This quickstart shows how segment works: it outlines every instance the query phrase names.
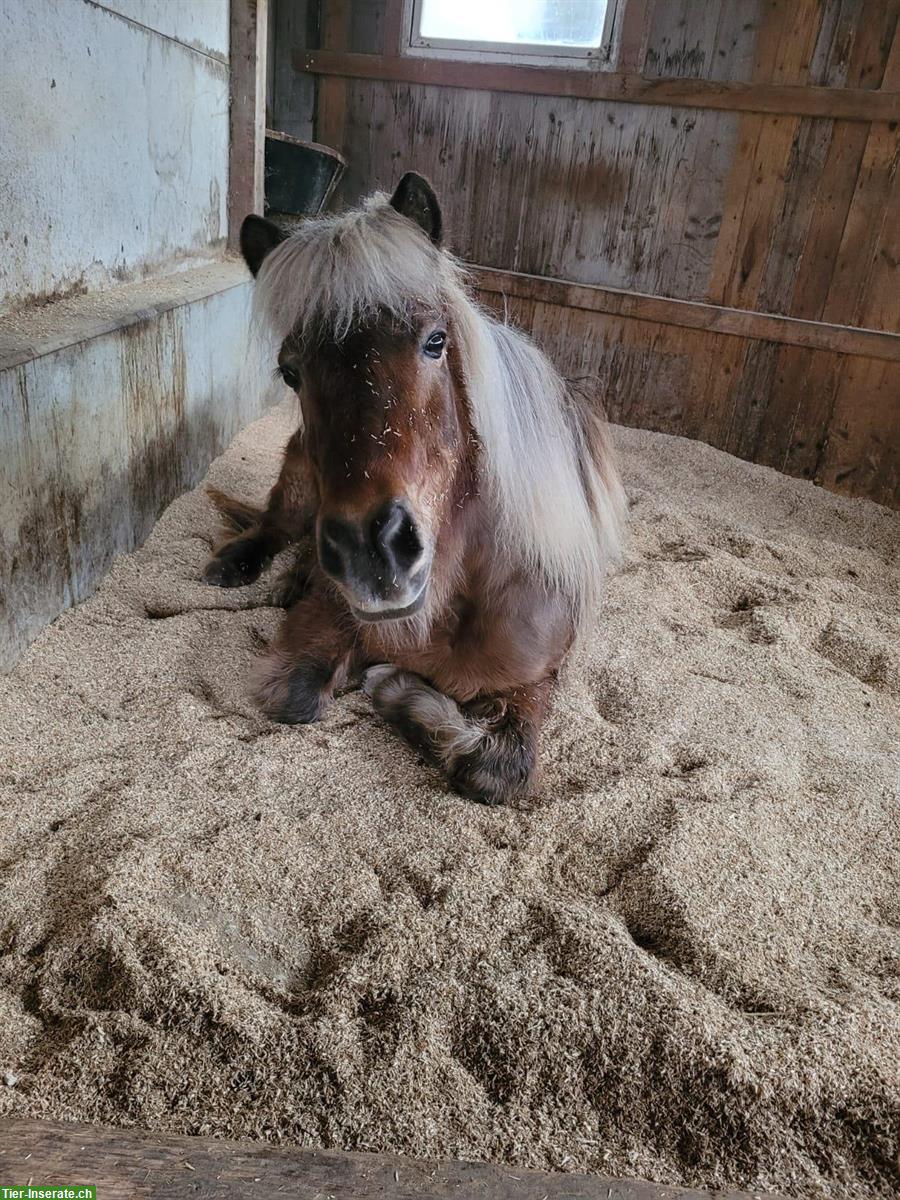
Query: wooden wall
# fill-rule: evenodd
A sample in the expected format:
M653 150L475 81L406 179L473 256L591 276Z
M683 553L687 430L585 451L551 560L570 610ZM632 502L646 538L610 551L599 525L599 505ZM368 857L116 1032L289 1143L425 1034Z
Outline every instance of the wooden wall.
M481 268L482 298L529 329L567 375L596 390L612 420L698 438L736 454L849 493L900 504L900 175L897 171L900 109L899 0L620 0L611 69L586 71L425 61L399 56L402 4L397 0L323 0L317 20L295 21L288 36L276 36L275 108L302 115L276 82L288 78L295 93L309 97L310 78L316 80L314 109L306 102L307 133L340 149L349 161L342 197L350 202L376 186L391 187L404 169L415 168L431 178L441 197L452 249ZM294 4L279 0L279 29Z

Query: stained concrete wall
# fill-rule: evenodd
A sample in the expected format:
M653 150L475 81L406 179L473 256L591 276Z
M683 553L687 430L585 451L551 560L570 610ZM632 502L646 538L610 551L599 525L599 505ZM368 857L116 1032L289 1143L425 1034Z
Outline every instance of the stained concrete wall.
M229 115L228 0L0 0L0 314L33 302L104 287L207 260L221 251L226 233Z
M269 361L249 334L250 279L243 265L225 254L229 143L229 0L0 0L0 661L0 671L8 669L47 622L89 594L116 556L141 542L166 503L195 483L243 424L257 417L275 394Z
M0 322L0 442L3 454L0 493L0 670L9 669L24 646L63 609L87 596L117 555L141 543L167 502L200 479L210 461L261 408L261 381L270 376L270 364L261 362L259 345L248 334L250 291L238 264L227 263L182 274L165 298L158 283L130 285L104 297L105 313L83 297L59 305L52 324L47 315L37 358Z

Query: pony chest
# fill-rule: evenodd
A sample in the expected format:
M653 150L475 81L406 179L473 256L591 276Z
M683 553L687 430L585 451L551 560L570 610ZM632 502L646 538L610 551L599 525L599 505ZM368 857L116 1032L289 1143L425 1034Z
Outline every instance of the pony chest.
M480 696L498 694L526 684L536 682L558 667L568 647L570 628L560 609L535 596L522 603L523 596L499 596L492 603L467 597L457 597L446 615L434 623L427 641L411 646L383 644L384 660L421 675L446 694L463 703Z

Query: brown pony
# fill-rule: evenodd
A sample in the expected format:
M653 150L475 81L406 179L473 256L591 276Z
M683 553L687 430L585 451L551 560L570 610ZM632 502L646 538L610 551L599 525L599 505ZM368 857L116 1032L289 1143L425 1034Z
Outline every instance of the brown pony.
M311 534L317 550L305 573L303 594L291 608L263 667L258 699L272 718L292 724L321 717L336 689L365 671L364 687L381 715L438 763L457 792L488 804L500 803L527 789L534 774L540 729L561 663L595 607L605 566L618 549L623 496L599 415L569 393L550 363L525 336L481 311L469 297L460 265L441 247L441 214L427 181L410 172L391 197L376 195L355 211L305 222L290 237L260 217L248 216L241 230L242 253L256 278L257 309L280 342L277 371L300 398L303 425L288 443L281 474L262 513L217 495L216 503L243 532L221 547L205 569L206 581L225 587L250 583L281 548Z

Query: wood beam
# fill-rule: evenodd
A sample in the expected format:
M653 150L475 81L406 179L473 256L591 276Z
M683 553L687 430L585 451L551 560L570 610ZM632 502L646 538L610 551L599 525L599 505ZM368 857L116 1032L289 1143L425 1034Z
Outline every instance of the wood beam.
M542 303L693 329L895 362L900 361L900 335L877 330L857 328L665 297L594 285L582 285L558 279L471 265L469 272L474 286L481 290Z
M900 121L900 93L894 91L812 87L780 84L725 82L696 79L646 79L638 74L450 60L425 57L350 53L338 50L311 50L295 48L291 57L296 70L328 77L365 79L412 84L633 103L828 118L849 121Z

